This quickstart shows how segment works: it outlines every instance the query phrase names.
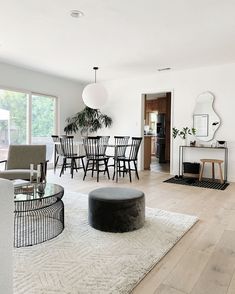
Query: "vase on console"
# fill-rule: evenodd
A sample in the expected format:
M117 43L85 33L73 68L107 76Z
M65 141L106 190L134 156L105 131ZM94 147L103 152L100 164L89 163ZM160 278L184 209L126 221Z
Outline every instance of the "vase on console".
M186 146L188 145L187 142L187 136L190 135L194 135L196 134L196 130L193 128L184 127L180 130L175 128L176 127L173 127L172 132L173 138L175 139L178 135L182 140L182 146Z

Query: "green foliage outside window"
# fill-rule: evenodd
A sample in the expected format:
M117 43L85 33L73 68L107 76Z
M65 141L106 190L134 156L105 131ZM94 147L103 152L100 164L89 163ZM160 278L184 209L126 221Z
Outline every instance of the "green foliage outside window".
M10 111L10 116L11 138L11 142L15 144L24 144L26 141L26 125L27 99L27 95L23 93L1 90L0 93L0 108L3 109ZM0 121L0 132L2 132L6 130L8 126L7 125L7 121L1 120Z
M38 96L34 95L32 98L32 106L33 104L32 111L32 137L50 137L54 132L54 99L52 98L42 96Z
M0 90L0 109L8 110L10 113L10 128L11 144L26 144L27 132L28 100L28 94L17 92L4 90ZM32 137L50 137L54 132L54 119L55 99L45 96L38 95L32 94L32 123L31 127L32 133ZM7 121L0 118L0 144L2 140L3 144L6 137L6 132L8 132L8 125Z

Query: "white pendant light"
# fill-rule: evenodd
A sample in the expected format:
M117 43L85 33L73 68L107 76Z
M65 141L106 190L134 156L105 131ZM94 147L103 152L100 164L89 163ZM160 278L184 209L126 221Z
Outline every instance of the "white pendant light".
M98 67L93 67L93 69L95 72L95 83L89 84L84 88L82 95L83 100L86 106L87 106L94 109L100 109L106 102L108 97L106 89L101 84L97 83L96 82L96 72L98 69Z

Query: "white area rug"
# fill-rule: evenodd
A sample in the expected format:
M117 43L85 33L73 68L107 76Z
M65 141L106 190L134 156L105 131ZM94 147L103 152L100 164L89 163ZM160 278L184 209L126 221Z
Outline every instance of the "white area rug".
M66 221L63 233L56 238L41 244L29 247L14 249L14 294L72 294L89 293L102 294L129 293L135 286L193 225L197 221L197 217L169 212L157 209L146 208L146 222L144 227L136 231L125 233L107 233L96 230L90 227L87 220L87 207L88 205L87 196L76 193L67 193L64 197Z

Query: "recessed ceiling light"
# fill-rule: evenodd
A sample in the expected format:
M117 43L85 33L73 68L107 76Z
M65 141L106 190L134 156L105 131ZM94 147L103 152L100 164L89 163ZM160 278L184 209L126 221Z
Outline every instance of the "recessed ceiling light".
M77 10L71 10L70 13L71 17L78 18L85 16L83 15L85 14L81 11Z
M165 67L167 68L161 68L157 70L159 71L164 71L171 70L171 68L169 67Z

